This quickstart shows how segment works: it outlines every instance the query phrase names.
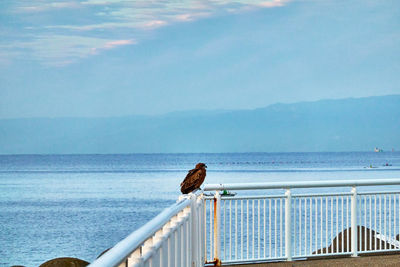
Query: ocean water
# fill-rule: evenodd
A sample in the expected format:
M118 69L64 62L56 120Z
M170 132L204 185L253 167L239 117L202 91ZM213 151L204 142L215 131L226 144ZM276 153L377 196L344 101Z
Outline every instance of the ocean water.
M103 251L112 246L155 216L163 209L175 202L180 193L179 185L188 171L198 162L204 162L208 165L206 183L264 182L275 181L400 178L400 152L365 153L360 151L350 153L247 153L225 154L146 154L110 155L0 155L0 266L22 265L27 266L38 266L48 260L59 257L75 257L91 262Z

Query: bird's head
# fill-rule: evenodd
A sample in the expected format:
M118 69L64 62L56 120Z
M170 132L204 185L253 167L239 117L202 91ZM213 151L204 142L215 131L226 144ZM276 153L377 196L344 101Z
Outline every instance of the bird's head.
M196 167L194 168L198 169L203 168L207 168L206 164L204 163L200 163L196 164Z

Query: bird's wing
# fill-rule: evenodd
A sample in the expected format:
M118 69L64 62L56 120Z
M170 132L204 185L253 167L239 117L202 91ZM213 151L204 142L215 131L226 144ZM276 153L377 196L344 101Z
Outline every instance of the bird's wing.
M204 182L206 175L206 170L204 169L200 169L199 172L197 172L195 176L196 176L196 178L194 182L196 183L196 187L199 188L200 188L201 184Z
M198 169L193 169L191 170L190 170L183 181L182 180L181 186L192 180L194 178L193 175L198 171L200 170Z

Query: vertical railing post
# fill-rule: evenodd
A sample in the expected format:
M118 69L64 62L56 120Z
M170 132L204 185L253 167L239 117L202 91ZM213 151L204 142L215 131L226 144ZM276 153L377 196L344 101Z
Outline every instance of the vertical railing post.
M195 194L191 193L190 196L191 203L190 207L191 211L191 223L190 228L191 238L190 243L191 241L191 255L190 259L191 265L193 267L197 267L198 258L199 234L200 229L200 225L198 221L197 206L197 198Z
M204 195L203 194L199 200L200 202L201 200L201 204L199 208L200 220L200 226L201 224L200 233L201 237L200 238L201 241L200 254L199 254L201 266L205 263L207 258L206 255L207 243L206 245L207 240L206 235L206 200L204 197Z
M134 251L126 260L125 262L119 265L119 267L137 266L142 266L143 264L142 251L142 247L140 247Z
M161 267L168 267L169 255L168 246L169 248L170 238L170 230L171 232L170 226L170 222L169 220L162 228L162 233L164 241L163 241L161 249L162 249L161 256L162 260L162 264Z
M351 247L352 257L357 257L358 255L358 238L357 231L358 233L357 224L357 190L355 186L353 186L351 192L352 193L351 198Z
M218 191L215 192L214 201L214 256L215 266L219 266L221 265L220 254L220 240L221 242L220 234L220 230L221 218L220 214L221 206L221 197Z
M291 261L292 259L292 236L291 217L291 190L287 189L285 193L285 243L285 255L287 259L287 261Z

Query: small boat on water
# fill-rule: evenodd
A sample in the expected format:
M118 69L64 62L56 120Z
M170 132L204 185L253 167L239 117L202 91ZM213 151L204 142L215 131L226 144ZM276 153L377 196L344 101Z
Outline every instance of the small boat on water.
M371 165L367 167L363 167L365 168L369 168L371 169L375 168L379 168L376 166Z
M232 197L236 195L237 194L236 192L232 192L227 190L222 190L220 193L221 196L228 197ZM210 193L206 193L203 195L208 196L214 196L214 194Z
M232 192L227 190L223 190L220 194L222 195L220 196L234 196L238 193L235 192Z
M383 152L383 150L377 147L375 147L374 150L374 152Z

